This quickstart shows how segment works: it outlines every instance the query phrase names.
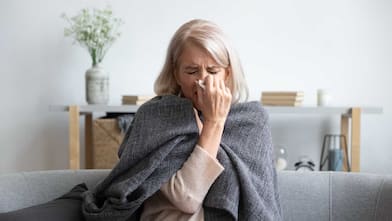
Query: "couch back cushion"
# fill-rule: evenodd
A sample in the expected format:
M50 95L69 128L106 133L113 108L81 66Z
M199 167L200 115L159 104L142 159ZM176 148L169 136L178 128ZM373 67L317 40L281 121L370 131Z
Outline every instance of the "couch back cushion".
M392 220L392 176L362 173L332 172L304 172L284 171L277 174L280 192L282 211L283 209L284 220L291 221L313 220L324 221L346 221L351 220L355 221L382 220Z

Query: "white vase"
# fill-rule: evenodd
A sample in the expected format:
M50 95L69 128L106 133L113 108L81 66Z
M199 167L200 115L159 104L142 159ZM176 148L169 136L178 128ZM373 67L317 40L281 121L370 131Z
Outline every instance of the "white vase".
M100 64L97 64L92 67L86 71L85 79L86 81L86 100L88 104L107 104L109 100L109 76L108 74Z

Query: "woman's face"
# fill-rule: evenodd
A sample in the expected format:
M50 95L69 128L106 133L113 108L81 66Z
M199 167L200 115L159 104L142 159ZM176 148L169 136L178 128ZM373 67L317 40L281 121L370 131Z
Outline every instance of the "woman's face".
M196 81L200 80L204 80L206 76L211 75L213 76L214 80L224 80L227 87L227 83L229 74L228 68L224 68L219 65L212 57L208 52L201 48L193 44L187 44L178 60L178 63L175 75L176 80L181 89L182 96L191 100L196 108L197 100L197 86Z

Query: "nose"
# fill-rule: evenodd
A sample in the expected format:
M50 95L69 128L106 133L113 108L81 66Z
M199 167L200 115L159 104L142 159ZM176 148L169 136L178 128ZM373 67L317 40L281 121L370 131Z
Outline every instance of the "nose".
M204 82L204 80L208 75L208 73L206 69L202 68L199 73L200 73L199 76L199 80L203 80Z

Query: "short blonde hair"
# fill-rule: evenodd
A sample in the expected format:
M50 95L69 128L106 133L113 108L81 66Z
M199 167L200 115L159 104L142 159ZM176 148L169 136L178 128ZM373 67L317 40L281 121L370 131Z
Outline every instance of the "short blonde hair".
M167 53L164 65L154 84L154 90L157 95L165 95L169 94L178 95L181 91L180 87L177 83L174 76L178 60L181 55L186 43L190 42L195 44L208 52L218 64L225 68L228 68L230 72L230 76L229 87L232 93L233 103L242 102L248 100L248 90L240 60L238 56L227 40L227 38L220 28L215 24L209 21L199 19L195 19L184 24L177 30L172 38L167 50Z

